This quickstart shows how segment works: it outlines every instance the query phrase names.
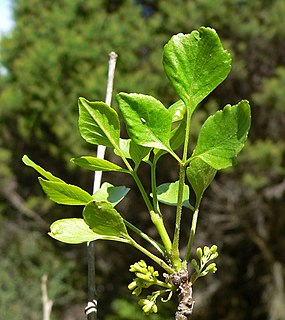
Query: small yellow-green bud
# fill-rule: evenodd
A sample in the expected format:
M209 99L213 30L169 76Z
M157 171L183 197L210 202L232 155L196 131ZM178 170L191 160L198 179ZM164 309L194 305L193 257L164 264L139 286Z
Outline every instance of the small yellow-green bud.
M142 288L141 287L137 287L132 293L134 295L139 296L142 291Z
M157 313L158 312L158 308L156 304L154 304L152 310L153 313Z
M154 267L152 266L148 266L148 268L147 268L150 273L152 274L154 271Z
M154 304L154 302L146 299L146 301L142 308L145 313L149 313L152 309Z
M142 260L139 260L141 261L135 263L132 265L131 265L129 270L132 272L136 272L147 273L147 267L146 263Z
M138 303L141 307L142 306L146 304L148 302L146 301L150 301L147 299L140 299Z
M135 289L137 285L136 281L131 282L128 286L128 289L131 290L131 291Z
M140 260L137 264L141 267L146 268L147 266L146 262L144 260Z
M191 262L193 266L195 269L196 270L200 269L199 268L199 266L196 260L194 259L192 259Z
M201 259L203 254L202 249L201 248L197 248L197 255L199 259Z
M208 246L204 246L204 250L203 250L204 252L204 256L207 256L210 252L210 248Z
M217 270L216 263L211 263L210 266L209 264L205 270L205 272L209 273L210 272L215 273Z
M158 271L154 271L152 275L154 277L158 277L159 276L159 272Z
M211 249L210 250L212 254L216 252L218 248L217 245L212 245Z
M216 252L212 254L211 253L210 260L216 259L218 256L219 255L218 252Z
M137 277L144 280L149 281L151 280L151 276L149 274L145 274L137 272L136 275Z

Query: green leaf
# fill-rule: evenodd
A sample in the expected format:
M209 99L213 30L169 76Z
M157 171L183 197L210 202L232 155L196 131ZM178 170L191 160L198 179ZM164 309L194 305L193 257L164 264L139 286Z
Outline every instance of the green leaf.
M130 140L129 149L129 153L131 157L131 158L137 166L139 165L141 161L147 161L149 157L149 154L152 148L143 146L137 144L132 140Z
M123 242L127 242L126 240L118 237L112 237L104 236L94 233L85 222L83 219L77 218L71 218L67 219L61 219L56 221L50 226L51 232L48 234L53 238L59 241L70 244L78 244L91 241L100 240L111 240Z
M67 205L85 205L93 200L92 196L87 192L81 189L80 187L62 182L49 181L39 178L40 183L44 192L46 193L50 200L54 201L55 203Z
M75 218L68 219L61 219L56 221L50 226L51 232L48 234L53 238L62 242L70 244L77 244L85 242L97 240L101 238L100 236L94 233L84 221L83 219Z
M173 183L165 183L157 187L157 197L159 201L160 202L168 205L175 206L177 205L177 201L179 185L179 181L177 181ZM192 207L189 202L189 187L186 185L184 185L183 198L183 206L192 209Z
M188 34L179 33L171 38L164 48L164 54L163 58L164 68L167 75L178 94L187 106L190 106L190 114L194 111L197 105L227 77L231 67L231 60L230 55L223 47L215 30L203 27L198 30L196 30Z
M167 109L163 106L161 102L150 96L139 94L133 94L119 93L117 97L119 104L119 108L125 122L129 137L137 144L142 146L166 150L170 149L169 143L171 131L171 118Z
M172 150L176 150L177 149L184 143L185 139L186 125L185 121L181 121L171 132L170 145ZM162 150L154 149L154 153L157 161L161 156L162 156L168 153L164 150Z
M237 155L243 147L247 138L251 120L249 103L246 101L242 101L234 106L227 105L224 109L217 112L206 120L201 128L196 147L191 158L194 159L199 158L215 169L218 170L232 166Z
M182 120L183 120L186 111L186 107L184 102L182 101L184 100L178 100L178 101L171 105L168 109L169 112L172 120L172 122L176 122Z
M111 203L106 202L102 201L98 202L92 201L84 208L83 212L83 216L84 220L87 224L92 230L94 232L100 235L105 236L112 236L126 239L130 239L123 219L119 213L114 209Z
M49 172L45 170L41 167L33 162L28 156L24 155L22 159L22 160L24 163L26 165L31 167L44 177L49 180L51 181L64 182L61 179L54 176Z
M192 161L186 171L187 177L195 193L196 197L196 201L200 201L202 197L203 194L207 188L214 178L217 171L199 158L197 158Z
M92 196L95 201L107 201L111 203L113 207L117 205L126 195L129 191L131 189L124 186L114 186L110 183L104 182L98 190Z
M124 169L117 165L109 161L90 156L81 156L83 157L73 158L71 160L72 162L81 167L89 170L98 171L110 171L125 172L129 172L128 170Z
M145 147L137 144L133 141L130 139L120 139L120 149L122 153L125 158L132 159L136 165L137 166L139 165L141 161L146 161L150 152L151 148ZM119 155L115 150L115 154Z
M118 116L116 111L103 102L90 102L83 98L79 98L79 125L81 136L89 143L99 145L103 145L109 147L119 147L120 130L120 126Z
M175 150L179 148L184 142L185 140L186 126L186 122L184 121L182 121L177 127L172 130L171 134L170 145L173 150Z

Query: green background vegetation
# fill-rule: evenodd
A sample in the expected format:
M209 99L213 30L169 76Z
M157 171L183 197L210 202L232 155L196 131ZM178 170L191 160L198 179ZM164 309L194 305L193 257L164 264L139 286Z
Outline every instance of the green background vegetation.
M215 1L199 0L146 1L120 0L59 0L55 1L14 0L15 28L1 42L0 107L0 185L0 319L41 319L41 276L47 272L49 295L54 301L52 319L76 320L85 318L83 312L86 296L86 249L84 245L64 245L48 238L49 224L59 218L80 217L81 209L53 205L43 194L33 171L23 165L21 161L23 154L28 154L33 160L68 182L79 185L87 190L92 189L92 175L69 162L71 157L95 153L95 148L88 146L80 136L77 125L78 117L77 98L82 96L90 100L105 100L108 53L115 50L119 55L115 79L115 93L122 91L150 94L168 105L177 99L162 69L162 47L173 34L180 32L188 33L202 25L215 28L233 59L232 72L225 82L201 105L196 115L193 130L210 114L228 103L234 104L243 99L249 99L252 107L252 126L248 142L235 168L220 172L204 197L195 245L199 246L217 244L220 252L217 274L198 282L194 294L196 302L194 319L261 320L285 320L284 268L285 264L285 182L284 178L285 168L285 28L285 2L281 0L219 0ZM99 319L143 319L136 301L129 295L127 286L133 276L127 271L129 266L140 259L141 255L123 244L98 242L96 246L97 287L99 299ZM133 190L118 209L126 218L150 234L154 232L133 182L128 177L123 182ZM176 179L177 171L170 157L160 166L158 184ZM123 175L104 174L102 179L118 185L122 183ZM173 306L161 308L161 319L173 319ZM170 231L174 220L173 211L165 210ZM148 181L149 171L145 166L139 174ZM185 222L182 235L189 231L189 225ZM113 155L107 152L107 158L112 161Z

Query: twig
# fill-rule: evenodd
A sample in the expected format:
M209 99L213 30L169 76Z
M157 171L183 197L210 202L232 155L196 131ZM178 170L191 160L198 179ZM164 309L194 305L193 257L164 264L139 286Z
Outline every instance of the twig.
M13 180L6 184L5 184L1 191L1 192L8 202L22 214L32 219L40 226L46 229L48 225L38 214L27 206L24 199L21 197L19 193L17 193L16 188L17 188L16 181Z
M88 260L88 303L85 309L85 312L88 320L97 320L97 298L95 282L95 246L94 242L87 242ZM116 63L118 55L114 52L110 52L109 57L108 80L107 83L106 98L105 100L106 104L111 105L113 86L114 75L115 71ZM93 192L94 193L100 188L102 175L102 171L95 171L94 177ZM98 144L97 153L97 158L104 159L105 151L106 147Z
M47 287L47 282L48 278L47 274L44 274L41 279L41 285L42 297L43 315L43 320L50 320L50 317L53 304L53 301L48 298Z

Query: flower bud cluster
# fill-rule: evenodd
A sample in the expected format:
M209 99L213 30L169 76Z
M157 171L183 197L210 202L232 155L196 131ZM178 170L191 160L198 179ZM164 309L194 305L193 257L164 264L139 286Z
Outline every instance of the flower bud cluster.
M143 299L139 300L138 304L141 306L142 306L142 310L147 314L153 313L157 313L158 309L155 299L153 299L153 296L147 296L147 299Z
M212 262L213 263L208 264L210 261L216 259L218 256L218 250L217 252L218 247L214 244L210 249L208 246L204 246L203 251L202 248L197 248L197 256L199 260L194 259L193 258L191 262L196 272L192 275L191 280L193 284L199 277L201 277L205 276L209 273L215 273L217 270L216 263Z
M158 271L154 270L154 267L150 266L147 266L146 262L143 260L141 260L130 266L130 271L135 273L136 277L128 286L129 290L131 290L133 294L138 296L141 292L143 288L147 288L152 285L157 283L158 282L157 278L159 275Z
M170 294L165 301L162 297L161 300L162 302L166 302L170 300L172 295L173 285L167 282L168 278L166 277L165 281L162 281L156 278L159 276L158 271L154 270L154 267L148 266L144 260L140 260L140 261L130 266L130 271L135 273L136 277L128 286L129 290L131 290L133 294L137 296L141 294L142 289L150 287L152 285L156 285L164 288L164 290L160 290L152 292L152 294L148 295L146 299L140 299L138 303L142 306L142 310L147 314L153 313L157 313L158 309L156 302L158 296L163 295L166 293Z

